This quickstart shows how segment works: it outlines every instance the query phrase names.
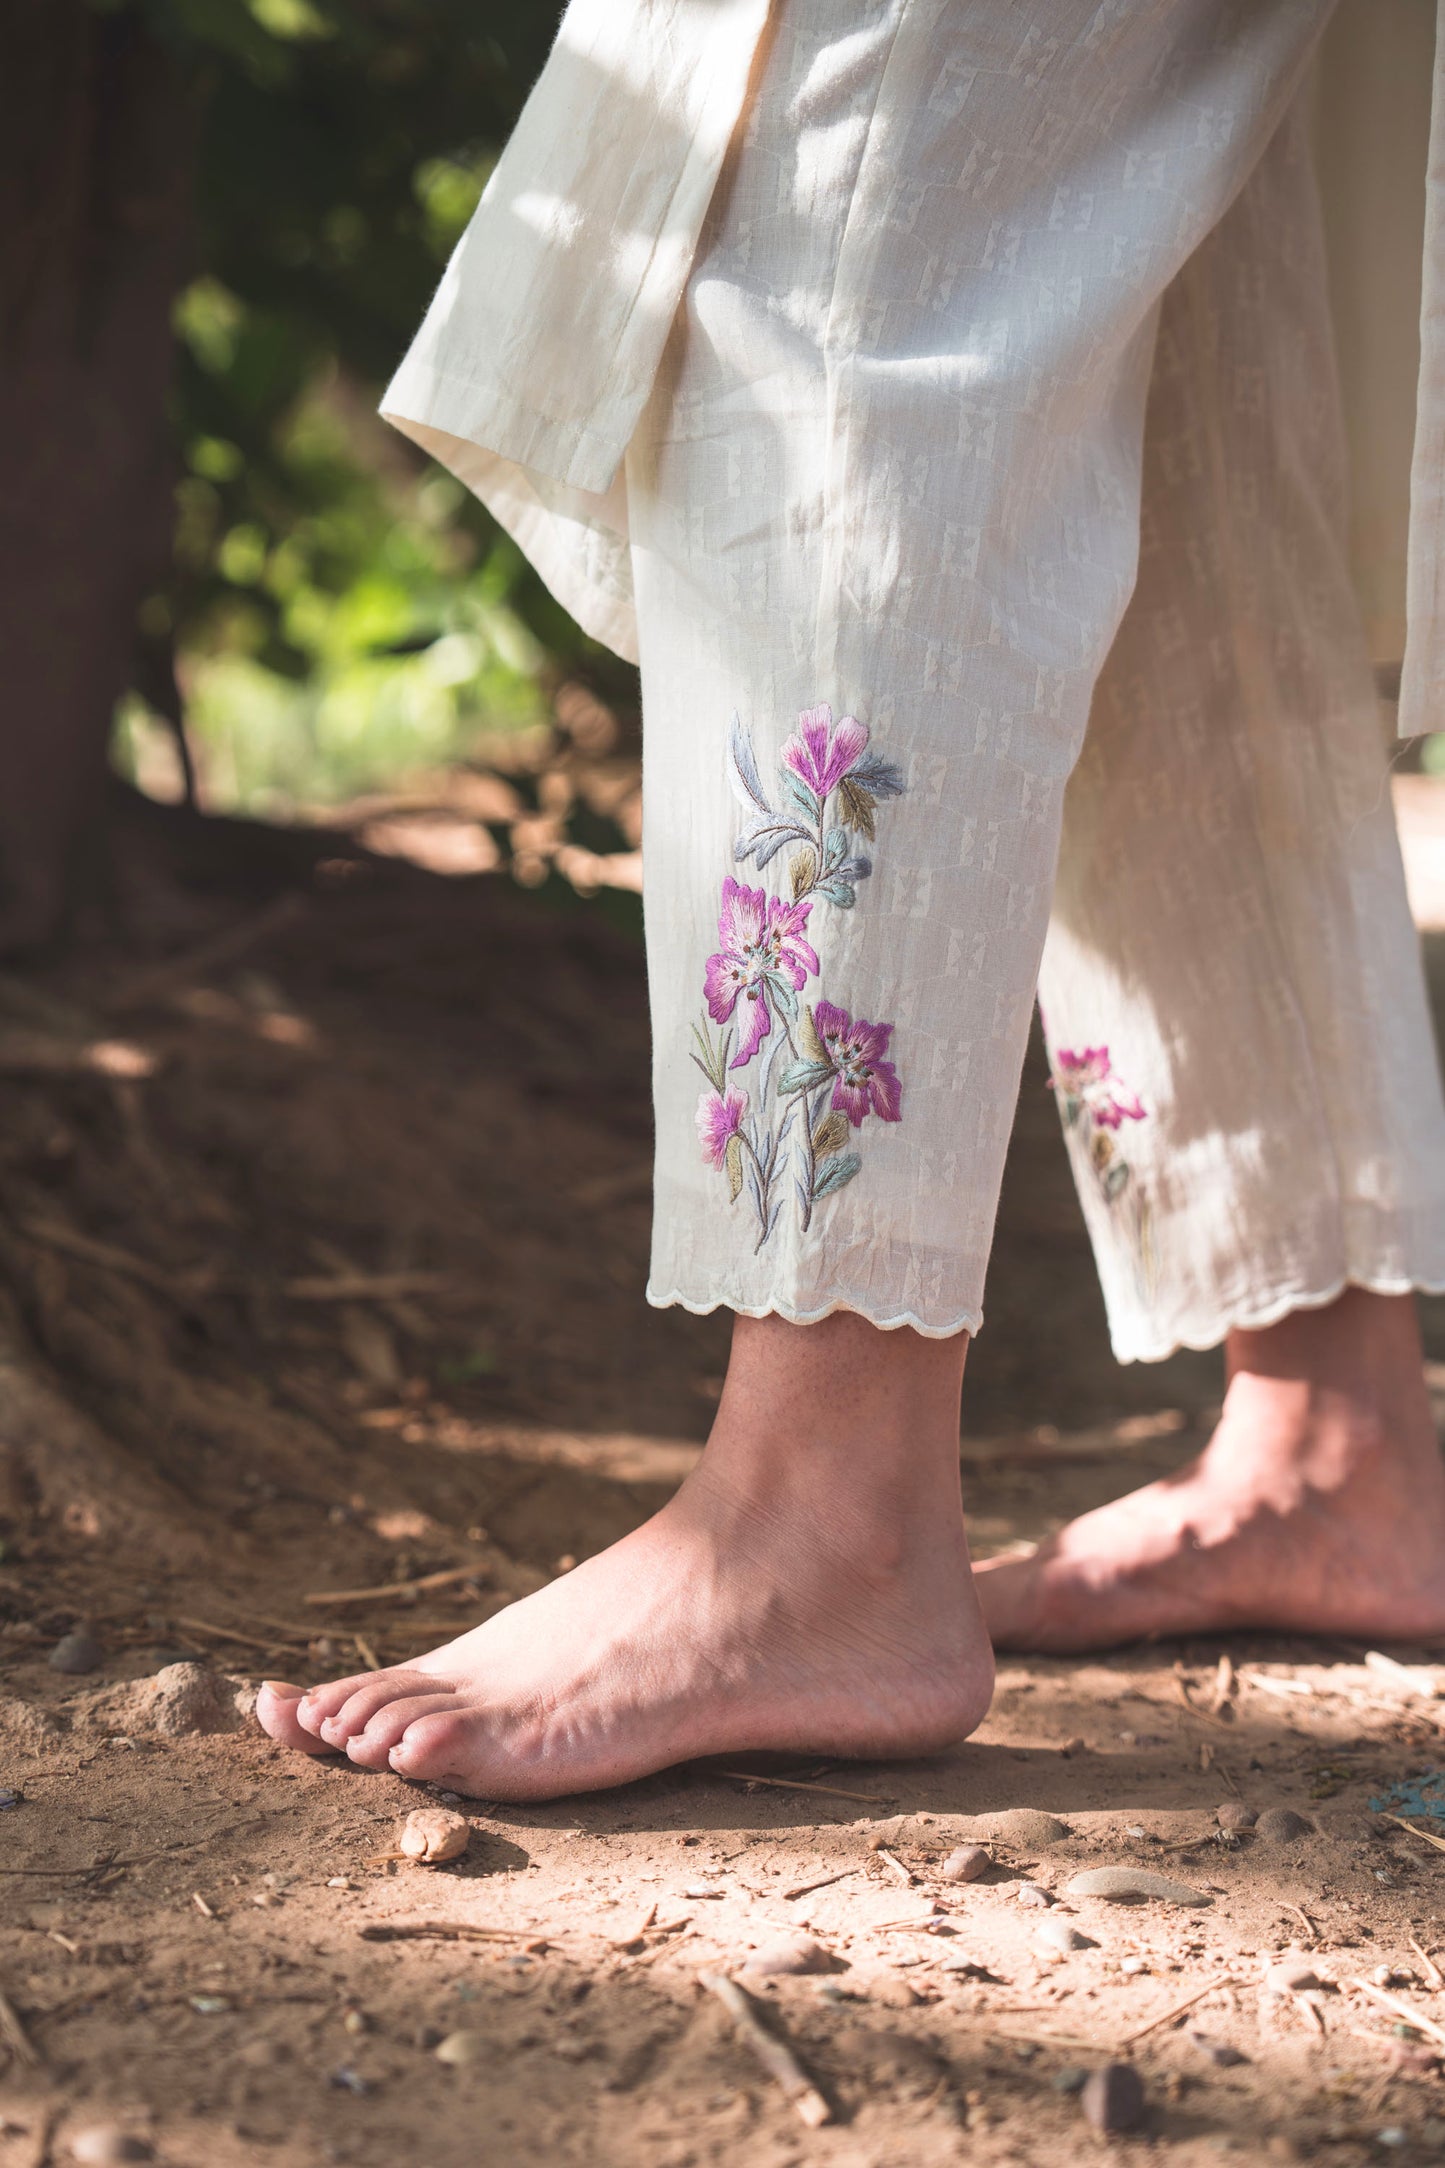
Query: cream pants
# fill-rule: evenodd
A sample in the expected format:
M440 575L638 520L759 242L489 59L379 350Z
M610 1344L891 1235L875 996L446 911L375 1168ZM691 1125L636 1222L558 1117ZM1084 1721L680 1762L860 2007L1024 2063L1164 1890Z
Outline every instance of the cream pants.
M1343 546L1343 461L1316 207L1299 94L1326 0L1042 0L782 0L625 476L644 693L644 864L658 1137L651 1301L813 1320L841 1307L935 1336L975 1329L1032 1004L1040 992L1056 1094L1121 1358L1153 1359L1361 1286L1445 1286L1445 1109L1388 796L1386 754Z

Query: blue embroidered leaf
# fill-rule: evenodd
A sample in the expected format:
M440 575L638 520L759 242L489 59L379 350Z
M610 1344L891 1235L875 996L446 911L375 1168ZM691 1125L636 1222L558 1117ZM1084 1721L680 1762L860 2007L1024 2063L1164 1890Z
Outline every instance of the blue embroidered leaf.
M812 1201L808 1188L800 1177L795 1176L795 1191L801 1210L805 1216L809 1213Z
M765 1049L759 1071L759 1092L765 1095L771 1087L772 1077L781 1053L787 1048L788 1043L785 1033L770 1033L765 1041Z
M834 826L827 830L824 841L824 856L823 869L825 876L831 873L844 858L848 848L848 832L843 826Z
M797 1018L799 1006L798 995L790 981L782 976L770 975L768 981L769 991L780 1014L790 1023Z
M761 1240L766 1241L771 1234L776 1223L778 1215L781 1210L782 1201L780 1197L774 1204L768 1218Z
M763 1194L757 1169L753 1162L748 1161L747 1171L750 1193L760 1221L765 1218L765 1207Z
M856 1176L861 1167L861 1156L856 1152L849 1152L833 1159L816 1177L814 1188L815 1199L840 1190Z
M907 787L902 772L897 765L874 751L865 751L850 771L849 780L864 787L875 799L892 798L903 795Z
M869 876L873 869L872 859L862 854L855 854L842 860L835 871L837 877L854 883Z
M1130 1180L1130 1170L1127 1164L1120 1162L1109 1168L1103 1177L1103 1189L1106 1198L1112 1203L1123 1191Z
M780 1151L787 1138L793 1124L794 1106L789 1106L784 1112L779 1126L777 1143Z
M856 902L856 892L851 882L839 876L821 885L816 892L823 899L843 909L852 908Z
M1076 1096L1065 1093L1059 1098L1063 1122L1066 1129L1070 1129L1075 1126L1082 1111L1082 1101Z
M830 1064L805 1061L791 1063L783 1073L779 1081L780 1092L788 1094L806 1091L832 1078L834 1072Z
M778 772L780 785L783 796L815 829L821 817L822 810L820 802L813 790L790 769L780 768Z
M729 780L735 794L748 811L772 818L772 809L763 788L749 735L736 712L732 718L729 736L727 765Z
M734 855L738 863L753 857L761 869L788 843L811 841L808 831L793 821L769 813L750 822L735 842Z

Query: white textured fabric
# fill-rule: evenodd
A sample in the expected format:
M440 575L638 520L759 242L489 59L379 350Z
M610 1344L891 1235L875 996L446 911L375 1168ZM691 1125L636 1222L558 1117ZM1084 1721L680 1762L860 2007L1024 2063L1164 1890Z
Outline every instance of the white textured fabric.
M620 478L596 465L519 475L515 440L403 370L383 409L486 496L590 630L641 659L644 697L644 857L658 1142L652 1300L812 1319L840 1306L937 1335L977 1326L1004 1153L1058 869L1044 996L1056 1077L1121 1356L1154 1356L1338 1290L1445 1281L1445 1119L1341 541L1338 433L1313 202L1291 109L1329 0L1038 0L1026 11L956 0L776 0L751 83ZM457 291L443 312L461 350L468 316Z

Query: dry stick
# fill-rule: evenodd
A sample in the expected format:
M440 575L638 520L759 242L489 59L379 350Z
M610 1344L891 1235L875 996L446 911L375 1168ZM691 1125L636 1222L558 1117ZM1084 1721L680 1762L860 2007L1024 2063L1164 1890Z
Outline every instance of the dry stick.
M747 1995L733 1979L722 1973L703 1973L699 1975L700 1984L717 1997L727 2011L737 2031L764 2069L779 2085L805 2125L814 2129L834 2120L829 2103L810 2080L787 2045L761 2024Z
M744 1783L834 1796L875 1806L893 1803L889 1799L811 1781L783 1779L754 1773L720 1770L716 1774L727 1779Z
M1348 1984L1413 2027L1427 2035L1445 2047L1445 2029L1427 2016L1414 2010L1401 1999L1360 1978L1354 1978Z
M27 1219L20 1221L20 1232L28 1239L135 1280L185 1307L214 1290L217 1278L211 1267L194 1268L187 1273L173 1274L128 1251L50 1221Z
M781 1893L784 1901L795 1900L863 1872L863 1868L853 1867L786 1890Z
M33 2070L42 2067L43 2058L29 2036L14 2006L4 1992L0 1990L0 2034L20 2064Z
M439 1920L435 1921L404 1922L368 1925L360 1929L360 1939L376 1942L423 1939L494 1941L536 1941L541 1939L533 1929L493 1927Z
M286 894L240 924L224 929L179 957L173 957L137 973L100 1004L105 1013L113 1015L150 1001L194 976L236 959L254 944L300 917L304 908L303 900L295 894Z
M310 1593L303 1596L302 1601L308 1605L322 1607L341 1604L401 1599L412 1594L455 1584L474 1577L485 1569L479 1562L471 1565L438 1571L411 1580L364 1588L339 1591Z
M1408 1945L1421 1962L1426 1971L1429 1985L1437 1991L1445 1987L1445 1976L1426 1952L1414 1938L1410 1938Z
M1183 2014L1215 1991L1236 1984L1228 1973L1220 1976L1201 1989L1125 2034L1117 2044L1121 2048L1127 2047L1176 2017Z
M1445 1851L1445 1839L1417 1827L1409 1821L1393 1814L1385 1813L1382 1818L1394 1823L1440 1850Z
M1080 2034L1001 2027L990 2024L985 2020L984 2028L990 2037L1008 2041L1023 2042L1038 2046L1094 2052L1107 2052L1107 2044Z
M189 1632L207 1635L265 1652L281 1649L304 1655L308 1652L308 1644L302 1641L277 1638L275 1634L265 1638L218 1626L203 1620L175 1615L173 1623Z
M914 1875L894 1853L886 1847L879 1845L876 1856L883 1861L896 1880L906 1887L913 1887L916 1879Z
M383 1668L382 1662L369 1641L359 1633L354 1633L352 1636L357 1652L370 1671L377 1672Z
M380 1274L354 1273L330 1276L304 1276L283 1282L283 1293L292 1300L345 1303L368 1300L386 1303L412 1295L440 1294L453 1285L452 1277L436 1272L416 1270Z

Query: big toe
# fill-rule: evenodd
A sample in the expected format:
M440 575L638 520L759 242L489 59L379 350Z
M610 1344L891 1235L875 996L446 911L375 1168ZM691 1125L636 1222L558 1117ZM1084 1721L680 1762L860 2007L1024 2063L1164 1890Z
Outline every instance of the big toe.
M274 1740L283 1745L313 1755L322 1755L334 1751L326 1741L318 1739L303 1727L299 1720L298 1712L303 1690L286 1682L265 1681L259 1690L255 1712L262 1729Z

